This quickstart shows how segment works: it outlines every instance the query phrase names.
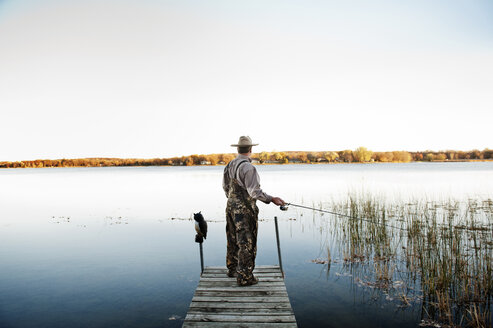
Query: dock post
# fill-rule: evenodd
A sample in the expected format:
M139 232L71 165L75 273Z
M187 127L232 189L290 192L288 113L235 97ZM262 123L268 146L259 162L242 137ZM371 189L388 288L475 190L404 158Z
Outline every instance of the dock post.
M200 254L201 270L201 275L203 274L204 270L203 252L203 248L202 243L199 243Z
M278 223L277 216L274 217L275 221L275 229L276 233L277 247L279 263L280 270L283 277L284 277L284 273L282 263L281 253L280 244L279 234L278 227Z

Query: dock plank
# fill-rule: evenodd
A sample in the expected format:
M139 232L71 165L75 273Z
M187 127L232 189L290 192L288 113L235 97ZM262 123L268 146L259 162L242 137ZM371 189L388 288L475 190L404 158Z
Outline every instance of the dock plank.
M219 322L256 322L267 323L274 322L291 322L295 321L294 316L292 315L280 315L276 316L272 315L235 315L213 314L187 314L186 319L184 320L196 321Z
M205 277L201 277L201 281L206 282L227 282L232 281L230 277L224 276L226 277L211 277L213 278ZM284 281L282 277L257 277L261 280L258 281L267 282L282 282Z
M255 276L259 279L259 283L253 286L241 287L237 285L236 278L227 277L225 267L206 267L202 275L182 327L280 327L297 327L296 320L289 299L282 274L278 266L257 266L254 271Z
M217 291L196 291L195 296L214 297L219 297L217 296L226 297L230 297L228 296L237 297L248 297L269 296L284 297L288 297L287 292L283 291L261 291L255 290L257 291L244 292L246 291L221 291L223 292Z
M208 322L186 321L183 326L187 328L199 327L206 328L210 327L225 328L296 328L297 326L296 322L288 323L252 323L242 322L244 323L226 322Z
M225 308L203 307L191 307L188 312L188 314L197 314L212 313L219 314L242 315L293 315L293 312L289 308L284 309L272 308L274 309L265 308L261 309L257 308Z
M230 279L232 280L224 281L203 281L199 282L199 286L204 287L209 286L213 286L232 287L239 286L236 284L236 280ZM255 286L260 286L264 287L269 286L285 286L283 281L262 281L262 279L260 279L259 283Z
M203 278L223 278L227 277L223 272L215 271L204 271L202 275L200 276ZM279 272L254 272L254 275L258 277L275 278L283 278L282 274Z
M275 270L279 271L279 266L275 265L264 265L260 266L256 266L254 270L255 273L255 271L264 270ZM209 266L205 268L211 270L225 270L225 267L221 266Z
M283 286L276 286L258 287L258 285L253 285L255 286L249 286L249 288L239 287L216 287L218 286L200 287L202 286L197 287L196 291L220 291L218 292L225 291L236 291L249 292L253 290L256 291L286 291L286 288Z
M262 303L260 304L256 302L251 303L249 302L222 303L222 302L192 302L189 308L196 307L205 307L214 308L221 309L219 308L240 309L291 309L290 303Z

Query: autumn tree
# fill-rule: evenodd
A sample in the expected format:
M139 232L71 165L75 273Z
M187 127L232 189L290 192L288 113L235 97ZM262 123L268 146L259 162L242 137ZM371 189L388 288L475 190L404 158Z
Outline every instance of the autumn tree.
M329 151L331 152L325 152L324 154L324 158L329 162L334 162L335 160L339 158L339 154L333 151Z
M434 160L434 156L433 153L427 153L425 156L425 160L428 161L432 161Z
M274 160L282 164L284 164L288 163L287 157L285 153L283 152L275 152L274 155Z
M482 153L478 150L476 149L471 151L471 157L469 158L474 159L482 159Z
M354 159L359 162L367 162L371 159L373 152L364 147L358 147L353 153Z
M443 161L447 159L447 157L445 153L440 153L435 156L435 160Z
M374 152L374 157L375 161L382 162L391 162L394 160L394 156L392 152L376 152L375 154Z
M340 158L342 158L344 162L353 162L354 157L353 156L353 152L350 150L343 150L338 152Z
M216 165L219 161L217 154L211 154L213 155L206 156L206 160L210 162L212 166L213 165Z
M308 157L306 153L302 152L298 154L298 158L301 162L306 163L310 163L310 160L309 162Z
M413 160L418 161L422 161L424 156L423 155L422 153L414 153L412 156Z
M315 162L317 161L317 157L316 154L312 152L308 152L307 154L307 158L309 162Z
M412 159L412 157L410 153L405 151L396 151L392 152L394 162L410 162Z
M261 163L265 163L268 159L269 161L269 153L265 152L260 152L262 153L258 154L259 162Z

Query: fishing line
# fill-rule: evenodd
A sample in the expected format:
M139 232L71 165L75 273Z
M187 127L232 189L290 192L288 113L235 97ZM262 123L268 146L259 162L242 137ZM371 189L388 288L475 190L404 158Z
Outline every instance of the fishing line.
M358 217L348 215L336 212L305 206L292 203L285 203L285 205L280 206L280 210L286 211L288 210L287 206L292 206L321 212L335 215L343 217L354 220L360 220L372 223L375 223L375 221L369 219ZM407 231L407 229L400 227L395 226L382 223L382 225L387 227L396 229L404 231Z

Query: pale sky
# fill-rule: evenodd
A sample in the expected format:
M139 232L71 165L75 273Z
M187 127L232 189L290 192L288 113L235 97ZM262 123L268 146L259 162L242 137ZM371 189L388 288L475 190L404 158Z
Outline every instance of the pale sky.
M461 150L493 148L493 2L472 0L348 1L244 1L70 0L0 0L0 160L24 160L41 158L132 157L148 158L236 151L230 146L241 135L249 135L261 145L255 151L312 150L344 150L364 146L372 150Z

